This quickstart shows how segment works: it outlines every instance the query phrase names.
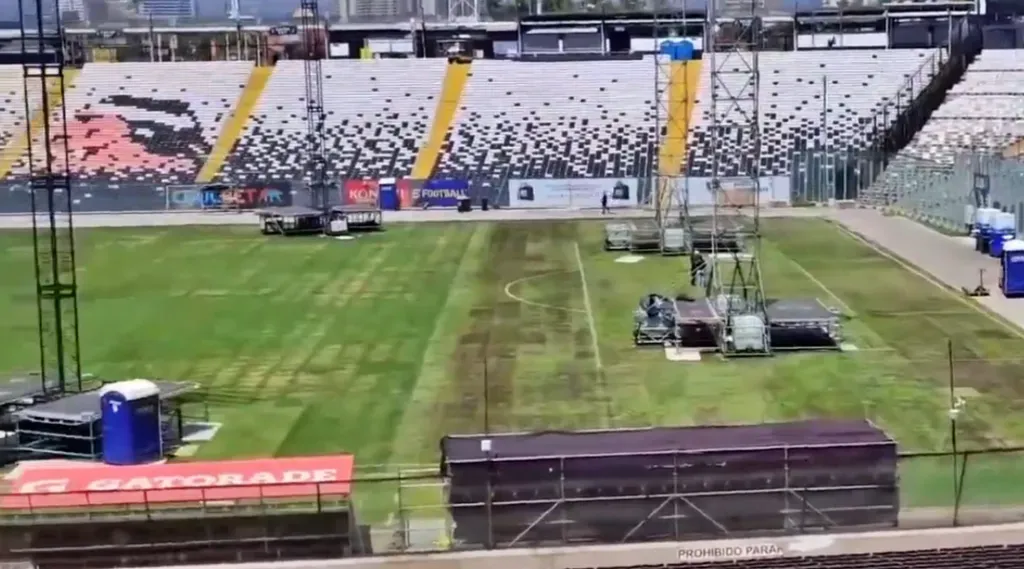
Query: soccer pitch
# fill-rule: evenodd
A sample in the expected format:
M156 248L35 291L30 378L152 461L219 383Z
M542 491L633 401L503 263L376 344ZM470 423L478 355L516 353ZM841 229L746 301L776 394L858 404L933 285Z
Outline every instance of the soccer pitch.
M82 230L78 232L83 370L108 380L138 377L196 381L208 388L213 419L224 424L214 441L200 446L197 459L352 452L360 465L436 464L439 438L445 434L482 432L484 425L484 369L486 360L490 427L496 431L755 422L813 417L866 417L885 428L907 452L949 450L947 342L952 342L957 393L968 403L956 432L960 449L1024 445L1024 341L1014 330L821 220L766 219L762 269L769 296L813 296L846 312L845 333L858 352L782 355L768 359L729 361L707 356L702 363L669 363L661 350L637 350L631 343L632 311L645 293L679 293L689 289L685 259L650 256L635 265L614 262L618 255L602 251L603 224L587 221L407 224L353 240L263 238L251 227L196 227ZM32 370L38 366L31 244L28 232L0 232L0 373ZM1018 455L973 456L964 481L965 504L1024 504L1014 471L1024 466ZM952 496L951 458L915 459L901 466L906 505L948 505Z

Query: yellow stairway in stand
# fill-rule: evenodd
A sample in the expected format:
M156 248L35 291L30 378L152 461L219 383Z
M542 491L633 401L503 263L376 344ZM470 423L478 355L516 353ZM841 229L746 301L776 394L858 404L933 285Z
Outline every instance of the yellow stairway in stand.
M29 136L22 125L19 130L0 154L0 179L7 177L19 160L26 155L29 143ZM41 141L41 137L46 116L39 107L42 99L37 95L30 95L34 108L31 115L30 128L32 135ZM60 87L59 78L49 78L46 84L46 89L50 103L51 112L59 111L64 102ZM69 69L64 69L65 95L72 89L80 71L79 69ZM38 85L38 78L30 79L30 84Z
M220 134L203 167L198 174L195 181L199 183L209 183L220 170L242 133L251 115L262 95L273 71L274 67L255 67L251 73L246 85L235 106L232 114L223 124Z
M425 180L429 178L440 156L445 138L449 129L453 123L466 85L470 75L471 63L450 62L447 67L440 99L437 106L432 126L427 140L419 150L411 175L413 179Z
M692 115L697 99L701 70L701 60L692 61L673 61L669 63L667 94L667 106L666 131L659 150L659 185L656 205L659 209L659 219L666 219L673 200L671 199L672 179L682 174L687 153L687 138Z

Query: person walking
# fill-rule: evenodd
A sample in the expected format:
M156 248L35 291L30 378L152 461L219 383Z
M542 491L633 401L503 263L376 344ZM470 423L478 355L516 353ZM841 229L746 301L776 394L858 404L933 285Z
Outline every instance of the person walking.
M603 192L601 199L601 214L609 214L610 210L608 207L608 196L607 192Z

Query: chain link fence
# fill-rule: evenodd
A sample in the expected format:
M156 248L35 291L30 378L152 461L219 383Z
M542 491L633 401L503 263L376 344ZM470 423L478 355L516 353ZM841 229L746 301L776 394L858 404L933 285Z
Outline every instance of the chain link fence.
M989 205L1016 215L1018 228L1024 226L1024 163L1017 158L988 153L965 152L956 155L950 163L940 163L906 155L900 155L890 163L888 168L866 195L865 203L889 208L943 230L961 232L970 221L971 211L980 205Z

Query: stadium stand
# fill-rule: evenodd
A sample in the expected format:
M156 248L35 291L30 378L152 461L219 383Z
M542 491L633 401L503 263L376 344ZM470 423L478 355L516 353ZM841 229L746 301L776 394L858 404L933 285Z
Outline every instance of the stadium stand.
M221 125L234 107L252 69L251 62L177 62L173 63L91 63L84 67L73 88L67 94L68 146L71 172L79 181L113 183L191 183L204 163L221 130ZM22 155L14 167L14 176L28 175L26 157ZM41 150L41 139L31 143ZM60 121L57 109L52 120Z
M885 172L863 195L864 202L875 205L892 205L898 193L906 194L915 192L917 175L922 169L945 171L953 164L957 155L964 153L992 153L1013 152L1024 134L1024 50L988 50L982 52L968 69L962 80L947 92L944 102L932 114L930 119L905 148L891 160Z
M24 85L21 67L16 65L5 65L0 67L0 147L3 151L0 162L4 163L0 167L0 178L4 178L17 156L7 156L8 143L12 143L18 136L24 136L24 117L25 113L24 92Z
M983 52L969 68L962 81L948 92L945 101L932 115L930 120L903 152L912 157L943 163L950 163L955 153L967 150L1000 152L1024 135L1024 50L992 50Z
M467 178L478 187L500 189L508 178L572 178L645 177L655 165L655 116L658 105L654 93L656 67L652 58L641 60L536 63L486 60L474 62L471 76L465 90L462 105L448 134L434 177Z
M262 97L263 92L273 72L273 67L256 67L252 71L237 104L232 110L230 117L223 123L221 133L211 151L209 157L197 176L197 183L208 183L216 176L239 140L250 117Z
M919 69L934 50L842 50L844 51L766 52L760 55L760 106L762 175L788 175L792 166L792 152L810 150L833 152L856 151L868 146L877 111L899 92L910 75ZM713 148L708 125L710 121L710 66L706 62L699 92L697 113L690 131L689 152L689 174L696 176L711 176L711 153L719 152L722 176L735 176L747 171L742 159L752 153L751 139L740 132L740 127L728 127L719 135L717 148ZM740 72L733 77L723 73L718 80L736 98L748 76ZM736 121L739 115L724 102L719 111L719 118ZM738 67L745 64L738 60L734 63L717 64ZM719 96L729 96L723 89Z
M324 101L329 174L333 178L372 178L408 176L431 127L447 64L444 59L327 60L322 62ZM215 179L219 181L251 183L270 180L296 181L304 178L307 129L303 61L280 61L277 66L249 123L223 168Z

